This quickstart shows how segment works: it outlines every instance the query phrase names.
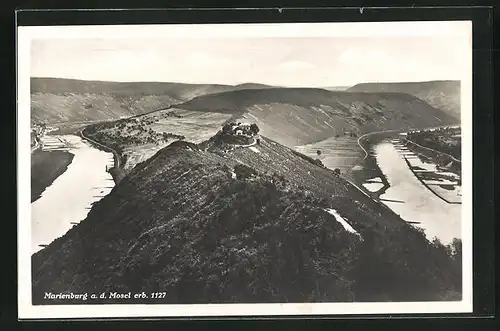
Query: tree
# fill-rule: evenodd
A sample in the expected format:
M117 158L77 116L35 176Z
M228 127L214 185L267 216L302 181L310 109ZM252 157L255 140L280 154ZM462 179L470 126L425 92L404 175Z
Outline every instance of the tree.
M254 135L258 134L260 130L258 126L256 126L258 125L254 123L250 125L250 130Z
M318 159L314 159L312 163L317 165L321 167L324 167L324 165L321 160Z
M320 150L317 150L317 155L320 156L322 154Z
M227 124L223 126L222 131L225 134L230 133L232 128L231 124Z
M340 176L341 172L339 168L335 168L334 170L334 174L337 176Z
M454 238L453 239L451 245L450 243L451 248L452 249L450 249L454 258L458 260L461 260L462 256L462 243L460 239Z

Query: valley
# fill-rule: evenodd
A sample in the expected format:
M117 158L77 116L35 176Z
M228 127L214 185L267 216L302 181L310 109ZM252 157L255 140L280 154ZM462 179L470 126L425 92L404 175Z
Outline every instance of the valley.
M108 196L94 206L85 220L33 257L36 275L34 279L34 301L40 302L43 288L49 287L56 291L72 291L96 288L108 291L165 290L168 296L157 302L178 303L235 302L264 302L377 301L386 298L401 300L435 300L456 290L460 280L441 274L441 268L454 268L445 251L426 240L420 232L381 204L369 198L330 170L261 135L260 144L249 147L235 147L215 137L208 145L176 141L133 169ZM44 270L55 270L64 265L69 281L55 284ZM329 209L334 209L358 234L349 232ZM375 263L385 263L389 261L403 264L384 269L369 267ZM428 283L424 273L435 274L434 282ZM406 268L423 271L409 275L405 273ZM85 261L75 257L85 251L88 255ZM92 232L92 241L81 240ZM304 277L300 283L294 284L297 276Z
M456 118L410 94L395 92L358 93L311 88L283 88L244 84L234 87L175 87L185 94L169 94L175 104L164 103L161 109L146 108L122 118L90 120L84 124L70 121L60 127L81 134L84 144L106 156L105 173L101 167L98 177L113 175L114 185L89 206L73 226L57 233L50 244L33 255L33 303L44 304L44 291L49 288L54 292L91 292L166 291L167 295L147 303L216 303L394 301L436 301L461 299L461 286L460 224L459 205L448 206L427 188L444 169L430 168L417 150L410 157L401 134L427 128L457 124ZM456 221L451 232L449 226L435 221L452 211ZM433 172L418 177L419 167ZM110 298L106 303L121 303ZM95 89L107 90L97 83ZM202 90L210 93L197 95Z
M105 124L98 123L87 128L86 132L93 138L118 150L124 156L123 168L127 171L140 162L151 156L175 137L183 137L188 141L197 143L215 134L222 124L228 121L256 123L261 130L261 134L284 145L298 150L317 149L327 146L327 150L338 149L344 151L344 164L339 166L346 170L355 165L358 148L354 142L358 137L366 133L397 128L422 128L456 123L455 119L414 97L405 94L377 93L368 94L360 93L335 92L319 89L273 88L269 87L264 89L238 90L195 97L191 100L165 109ZM332 163L334 159L325 155L326 162ZM336 156L335 163L340 159Z

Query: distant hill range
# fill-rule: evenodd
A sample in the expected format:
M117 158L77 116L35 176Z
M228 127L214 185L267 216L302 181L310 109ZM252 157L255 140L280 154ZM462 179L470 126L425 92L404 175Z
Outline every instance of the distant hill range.
M269 86L261 84L247 83L234 86L213 84L194 84L151 82L134 82L128 83L78 80L57 78L31 78L31 99L32 121L50 123L92 121L115 119L136 115L168 107L174 104L181 103L197 96L212 93L243 89L268 88Z
M316 120L319 126L317 130L322 131L331 125L337 130L367 130L405 125L411 126L432 125L449 122L450 116L459 119L460 91L459 82L452 81L442 82L407 83L375 83L359 84L342 92L343 87L332 87L324 89L312 88L284 88L254 83L247 83L236 85L168 83L158 82L134 82L130 83L91 81L55 78L31 78L31 99L32 121L49 123L94 121L115 119L137 115L182 104L184 109L203 110L242 113L247 112L258 120L264 117L271 119L264 113L273 109L278 112L281 110L299 118L307 117L308 112L301 112L306 108L322 114ZM434 107L442 110L449 116L445 116L414 99L410 99L402 93L413 95ZM301 125L302 129L314 125L310 119ZM368 92L369 94L346 92ZM279 117L283 115L275 114L271 117ZM406 103L410 105L411 110L406 107ZM368 123L373 119L375 124Z
M444 110L450 115L460 120L460 102L461 96L460 85L460 81L446 80L444 81L412 82L392 83L366 83L358 84L348 89L349 92L394 92L407 93L417 97L425 101L434 107Z
M251 303L274 302L429 301L460 297L460 274L443 247L428 242L422 232L414 228L382 204L366 196L342 178L308 158L263 136L255 136L261 141L249 147L235 147L219 139L212 139L209 148L182 141L173 142L149 159L139 164L103 199L94 205L86 219L33 256L33 304L41 304L46 292L100 293L104 292L137 293L166 292L165 296L142 300L147 303ZM100 303L134 303L130 300L105 299ZM53 301L49 303L72 303Z
M424 128L457 123L457 119L444 111L433 107L424 101L410 94L397 92L379 92L365 93L336 91L314 88L268 88L266 89L243 90L215 93L196 97L175 107L189 110L228 113L234 114L233 120L244 120L257 123L265 136L275 140L287 146L301 145L322 140L349 131L359 134L391 129Z
M336 86L332 87L324 87L322 88L328 90L333 91L344 91L350 88L350 86Z

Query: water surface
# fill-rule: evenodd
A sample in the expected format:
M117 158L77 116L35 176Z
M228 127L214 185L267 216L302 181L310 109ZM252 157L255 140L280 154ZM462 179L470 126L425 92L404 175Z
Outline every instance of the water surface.
M449 243L454 238L461 238L461 204L449 204L438 197L421 183L419 180L412 172L404 159L404 155L401 154L392 143L384 142L374 146L374 151L377 164L391 186L380 196L381 201L402 217L406 221L413 222L424 230L428 239L431 240L436 237L444 243Z
M40 198L31 204L31 230L32 254L43 248L38 245L48 245L55 239L65 234L74 224L84 219L90 210L91 204L101 199L111 191L114 186L114 181L106 169L112 167L114 162L112 153L104 152L93 147L76 135L64 135L62 136L47 136L44 147L51 150L66 150L74 155L72 162L64 173L55 179L53 183L45 189Z

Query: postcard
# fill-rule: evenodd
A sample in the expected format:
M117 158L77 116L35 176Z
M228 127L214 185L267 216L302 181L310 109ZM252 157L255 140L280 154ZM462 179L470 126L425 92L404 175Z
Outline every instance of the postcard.
M22 26L18 28L18 232L19 318L59 318L398 314L472 312L472 25L470 21L244 24L189 24L78 26Z

